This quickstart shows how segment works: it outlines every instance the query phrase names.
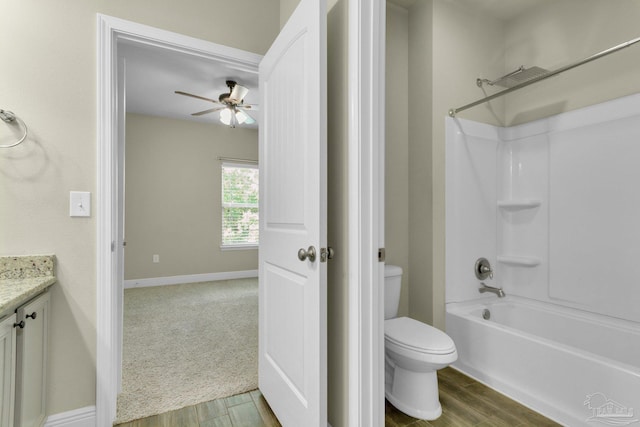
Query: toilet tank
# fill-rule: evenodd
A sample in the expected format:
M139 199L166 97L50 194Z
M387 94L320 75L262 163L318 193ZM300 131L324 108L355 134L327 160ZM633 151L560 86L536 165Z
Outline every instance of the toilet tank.
M385 265L384 294L384 318L387 319L395 318L397 315L400 297L402 273L402 268L394 265Z

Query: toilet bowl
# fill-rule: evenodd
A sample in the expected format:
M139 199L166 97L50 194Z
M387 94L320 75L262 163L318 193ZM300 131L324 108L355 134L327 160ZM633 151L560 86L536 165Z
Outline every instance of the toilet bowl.
M385 395L391 404L401 411L416 418L430 420L438 418L442 412L438 396L438 387L436 371L449 365L457 359L457 352L453 340L445 333L429 325L407 317L396 317L400 293L402 269L396 266L386 265L385 270Z

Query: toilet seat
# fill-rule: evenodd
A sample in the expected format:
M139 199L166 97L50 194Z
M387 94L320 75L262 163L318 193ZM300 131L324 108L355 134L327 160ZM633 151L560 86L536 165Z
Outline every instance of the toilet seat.
M399 318L389 319L385 321L385 339L394 345L403 349L423 354L440 355L447 355L456 352L456 348L452 339L445 333L429 325L407 317L401 317Z

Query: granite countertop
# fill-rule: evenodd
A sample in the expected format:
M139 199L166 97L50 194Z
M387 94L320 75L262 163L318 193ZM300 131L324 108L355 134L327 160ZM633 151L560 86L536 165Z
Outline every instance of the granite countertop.
M0 257L0 314L13 310L55 283L56 279L54 272L55 264L55 255L39 255L37 256L10 256Z

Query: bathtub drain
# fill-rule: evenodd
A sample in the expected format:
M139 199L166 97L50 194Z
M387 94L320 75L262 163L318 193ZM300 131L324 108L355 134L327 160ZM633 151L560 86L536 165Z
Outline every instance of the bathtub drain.
M488 320L490 319L491 315L490 310L488 309L484 309L482 315L483 319Z

